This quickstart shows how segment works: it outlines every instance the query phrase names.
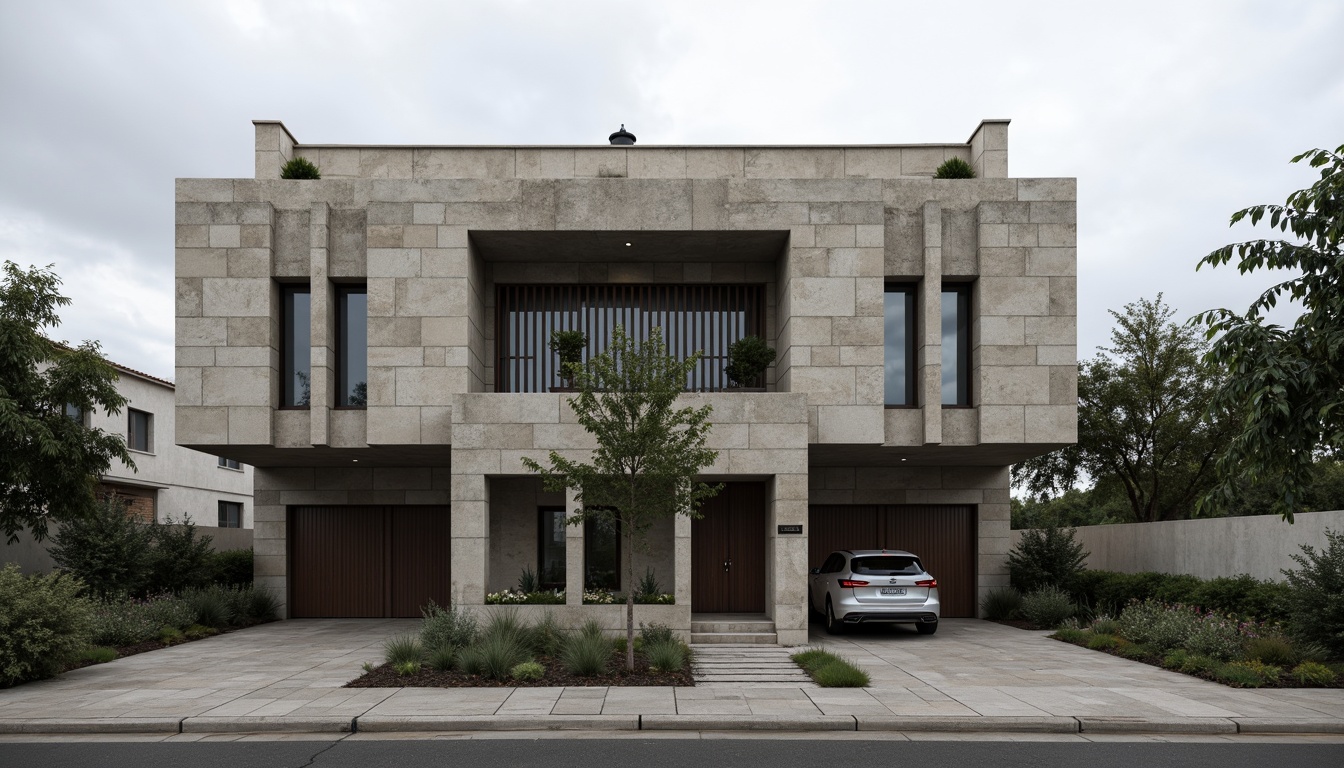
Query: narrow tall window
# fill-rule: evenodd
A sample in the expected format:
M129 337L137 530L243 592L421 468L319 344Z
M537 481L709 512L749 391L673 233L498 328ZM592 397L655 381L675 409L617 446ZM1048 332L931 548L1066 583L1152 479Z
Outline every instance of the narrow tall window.
M887 284L886 289L884 311L885 380L885 405L895 407L916 405L915 390L914 336L915 320L915 290L913 286L902 284Z
M619 525L614 521L609 522L591 518L585 522L584 542L585 558L585 589L602 589L619 590L621 586L621 541Z
M547 589L556 589L566 587L566 528L565 509L561 507L544 507L539 510L538 547L538 564L537 575L540 585Z
M128 436L127 445L130 449L148 453L152 451L152 416L148 413L128 408Z
M310 313L310 290L308 285L285 285L281 287L282 303L282 343L281 347L282 363L282 407L308 408L310 404L310 340L311 336Z
M242 504L238 502L218 501L218 527L225 528L237 528L241 527L242 515Z
M337 365L337 405L343 407L365 407L367 403L367 288L362 286L341 286L337 288L338 305L337 312L338 336Z
M941 341L942 405L961 406L970 405L970 355L969 332L970 286L947 286L942 293Z

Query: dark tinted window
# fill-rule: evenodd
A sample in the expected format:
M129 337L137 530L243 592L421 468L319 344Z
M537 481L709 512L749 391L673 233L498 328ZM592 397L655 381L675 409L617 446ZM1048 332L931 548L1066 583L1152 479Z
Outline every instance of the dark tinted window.
M236 470L241 469L241 465L238 461L222 457L218 457L218 466Z
M242 513L242 504L237 502L220 501L218 504L218 526L222 528L239 528L241 525Z
M350 286L338 288L338 365L337 406L362 407L367 406L367 291L365 286Z
M883 555L856 558L851 561L851 569L854 574L877 575L914 575L922 572L922 567L917 558L908 556Z
M914 405L914 340L915 294L913 286L897 285L887 285L884 306L884 360L885 364L884 383L886 405Z
M152 448L151 429L151 415L142 411L128 410L128 448L139 451L150 452Z
M550 589L564 587L566 582L566 534L565 509L561 507L549 507L539 510L538 563L537 575L542 587Z
M821 569L823 573L831 573L838 572L843 567L844 561L844 556L838 553L834 553L826 560Z
M310 403L310 341L311 337L310 314L310 290L308 285L282 285L282 406L297 407L308 407Z
M585 589L602 589L619 590L621 569L621 544L618 524L590 517L584 524L585 576Z
M942 405L970 405L969 389L970 367L969 328L970 293L968 286L954 286L944 290L942 294L941 343Z

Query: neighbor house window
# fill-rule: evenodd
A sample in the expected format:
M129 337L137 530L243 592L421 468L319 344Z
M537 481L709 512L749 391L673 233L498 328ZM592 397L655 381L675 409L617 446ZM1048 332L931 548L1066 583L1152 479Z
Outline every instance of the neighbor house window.
M915 286L903 284L887 284L884 299L884 317L885 405L897 407L916 405L915 388Z
M225 528L237 528L241 527L243 504L238 502L218 501L218 527Z
M85 424L85 413L79 406L67 403L64 407L63 413L68 418L81 425Z
M218 457L218 466L221 467L236 470L240 470L241 466L240 462L231 459L227 459L223 457Z
M539 510L538 537L538 562L537 575L540 585L547 589L557 589L565 587L566 581L566 516L564 507L544 507Z
M621 545L619 524L614 521L606 521L590 517L584 524L585 589L599 589L620 590Z
M961 406L970 405L970 351L969 334L970 286L946 286L942 293L941 343L942 405Z
M337 327L338 345L336 361L337 369L337 406L348 407L365 407L367 403L367 288L362 286L338 286L337 291Z
M128 439L127 444L130 449L148 453L152 451L152 414L128 408Z
M310 290L308 285L283 285L281 289L282 309L281 325L282 407L307 408L310 404Z

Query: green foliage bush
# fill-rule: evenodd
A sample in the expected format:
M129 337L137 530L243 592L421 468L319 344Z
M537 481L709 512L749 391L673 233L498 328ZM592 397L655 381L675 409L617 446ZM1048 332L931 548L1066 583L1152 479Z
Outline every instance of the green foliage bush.
M1292 668L1291 675L1299 684L1306 686L1326 686L1333 685L1337 678L1335 673L1328 667L1320 663L1305 661Z
M110 648L103 646L90 646L85 648L80 652L79 661L95 664L107 663L118 658L118 653L116 649Z
M533 681L541 679L545 671L541 664L535 661L528 661L515 665L510 671L510 677L515 680L520 681Z
M403 661L392 665L395 672L400 676L410 676L420 671L421 665L420 661Z
M417 638L410 635L401 635L388 638L384 643L384 656L385 662L394 666L410 662L420 664L424 657L424 650Z
M88 601L80 596L83 586L79 580L61 573L23 576L15 564L6 564L0 571L0 687L52 676L76 660L90 639L91 609Z
M128 516L126 504L114 496L108 495L99 500L85 517L65 522L53 537L49 553L58 567L80 579L92 595L103 599L132 594L140 594L148 584L147 555L150 544L149 529Z
M440 646L442 647L429 648L426 656L428 665L433 669L440 671L450 671L455 667L458 650L451 646Z
M1194 675L1200 675L1213 673L1220 665L1220 662L1208 656L1194 655L1188 655L1184 662L1180 665L1179 670L1184 673Z
M208 536L197 537L197 527L188 520L177 522L170 518L163 523L154 522L146 527L151 545L145 554L146 581L144 588L147 593L178 593L187 589L204 587L212 583L215 575L215 556L211 548L212 537Z
M1024 531L1018 543L1008 555L1008 566L1012 585L1025 595L1047 587L1054 587L1065 590L1072 590L1076 579L1084 570L1084 562L1089 553L1075 539L1076 529L1047 528Z
M1084 571L1076 576L1072 590L1078 601L1100 610L1118 612L1134 601L1155 600L1166 603L1192 605L1222 613L1266 621L1285 621L1287 616L1289 585L1276 582L1259 581L1247 575L1204 580L1191 576L1149 572L1135 573L1121 573L1105 571Z
M639 636L643 641L644 646L647 647L651 644L670 642L677 641L677 637L671 628L663 624L654 622L646 625L641 624Z
M984 616L988 619L998 621L1010 619L1020 610L1022 599L1021 593L1011 587L1003 587L990 590L982 601L981 605Z
M1106 614L1102 614L1095 617L1088 627L1095 633L1100 634L1118 635L1120 631L1120 625L1118 620Z
M567 638L560 652L560 663L571 674L582 676L592 676L605 673L612 658L614 647L613 643L601 634L600 627L595 632L590 629L596 624L588 624L577 633Z
M1067 626L1059 628L1052 636L1056 639L1073 644L1081 644L1086 643L1091 636L1091 632L1075 627L1070 627Z
M243 613L239 610L241 594L237 591L215 586L184 591L182 597L188 602L195 614L195 623L217 629L228 627Z
M162 626L158 633L158 639L165 644L172 644L180 642L184 640L185 636L182 631L178 628L170 626Z
M1046 586L1028 594L1022 600L1021 614L1030 622L1040 628L1051 629L1057 627L1076 612L1076 607L1068 593L1054 586Z
M254 555L252 547L216 551L210 556L213 583L230 586L241 587L251 586L253 582Z
M960 158L950 158L939 165L934 174L935 179L968 179L976 177L974 169L968 162Z
M1152 600L1139 603L1132 603L1123 610L1119 618L1121 636L1134 643L1148 645L1160 653L1182 647L1191 628L1191 614L1187 611L1170 610L1165 604Z
M1236 687L1244 687L1257 688L1277 681L1282 674L1282 670L1278 666L1266 665L1257 661L1236 661L1223 664L1214 671L1215 677L1220 681Z
M511 670L517 665L530 660L530 652L528 647L526 634L511 632L506 628L492 633L487 630L475 644L459 652L458 657L458 668L469 674L481 675L495 680L508 679Z
M454 606L441 607L432 600L422 608L422 617L420 637L424 647L431 649L459 649L472 645L478 634L478 623L475 615Z
M279 599L266 587L250 586L241 590L242 594L246 595L246 615L252 620L262 622L271 621L277 618L280 607Z
M1239 622L1215 613L1199 614L1191 610L1193 617L1183 643L1184 648L1194 654L1207 656L1220 660L1228 660L1241 656L1244 640Z
M770 365L775 362L777 355L776 350L770 347L762 337L754 335L741 337L729 346L729 362L725 369L725 373L731 382L742 387L757 387L764 386L764 374Z
M810 673L832 659L833 655L823 649L810 648L791 655L791 659L796 663L805 671Z
M1146 660L1153 656L1153 652L1148 646L1126 642L1115 647L1119 655L1132 660Z
M317 166L306 158L296 157L283 164L281 174L281 179L321 179L320 172Z
M1093 634L1087 641L1087 647L1092 650L1109 650L1117 648L1120 643L1115 636L1108 634Z
M1246 659L1258 661L1267 664L1289 668L1298 662L1298 654L1291 642L1287 637L1277 634L1267 634L1262 636L1251 638L1245 642L1244 654Z
M652 567L648 567L644 576L640 580L636 592L637 599L642 598L656 598L662 594L662 588L656 577Z
M1325 530L1327 542L1320 552L1307 545L1302 546L1302 554L1291 556L1300 568L1283 572L1291 589L1289 628L1294 637L1322 645L1336 658L1344 658L1344 532Z
M129 646L155 638L159 630L164 624L155 616L150 604L143 601L125 599L93 602L91 616L91 643L116 647Z
M665 672L674 672L679 671L685 667L688 657L688 649L679 639L671 638L652 641L645 641L643 645L643 652L651 667L654 671Z

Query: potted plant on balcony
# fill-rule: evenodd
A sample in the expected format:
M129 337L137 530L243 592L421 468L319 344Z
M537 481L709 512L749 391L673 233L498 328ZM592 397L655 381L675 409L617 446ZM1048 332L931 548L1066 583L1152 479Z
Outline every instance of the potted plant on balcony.
M557 330L552 332L549 342L549 349L558 355L560 364L559 376L564 386L550 388L552 392L573 392L577 391L573 386L574 375L571 367L581 364L583 353L587 346L588 342L587 336L582 331L574 330Z
M765 392L764 374L768 368L776 360L776 350L768 346L763 338L750 334L738 340L729 347L729 363L725 370L730 382L729 391Z

